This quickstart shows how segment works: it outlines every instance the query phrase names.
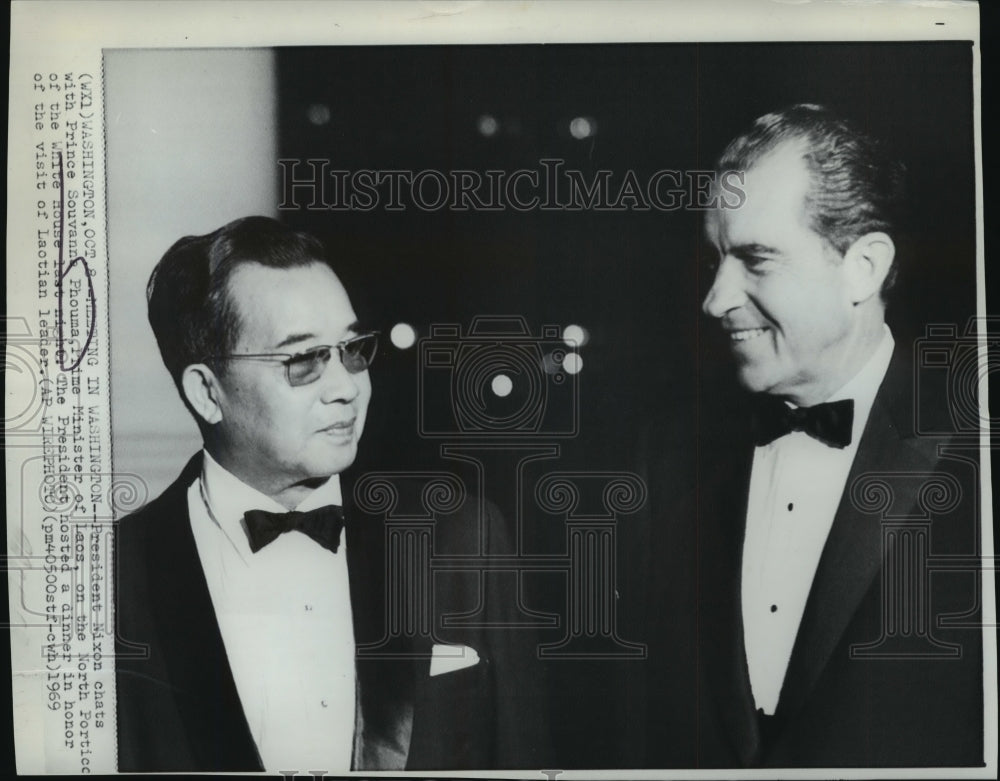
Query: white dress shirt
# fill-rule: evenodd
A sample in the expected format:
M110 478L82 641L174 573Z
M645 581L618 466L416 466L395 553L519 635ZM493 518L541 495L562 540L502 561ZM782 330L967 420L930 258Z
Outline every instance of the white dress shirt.
M863 369L826 401L855 400L851 444L842 449L827 446L802 431L793 431L764 446L755 447L749 490L742 565L742 611L749 675L756 706L769 716L774 713L811 586L877 391L883 380L893 352L894 341L887 325L880 343Z
M243 513L252 509L284 513L286 509L226 471L205 452L202 474L187 491L192 529L241 703L265 770L276 772L284 770L322 770L334 774L350 770L355 718L354 641L345 544L342 532L338 554L333 553L298 531L286 532L256 553L251 552L243 524ZM340 478L336 475L314 491L295 509L302 511L329 504L341 504Z

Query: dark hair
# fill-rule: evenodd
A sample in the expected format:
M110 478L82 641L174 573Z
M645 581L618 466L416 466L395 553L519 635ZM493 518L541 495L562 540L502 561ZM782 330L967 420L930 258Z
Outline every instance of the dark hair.
M228 280L241 264L256 263L273 268L293 268L318 263L330 265L321 241L307 234L297 232L271 218L254 216L236 220L207 235L185 237L177 241L163 256L152 272L147 287L148 316L163 360L187 405L180 378L185 368L210 356L231 353L238 341L240 324L237 311L228 295Z
M904 208L905 170L902 164L887 155L882 144L848 120L837 116L825 107L812 104L797 104L757 118L749 131L731 141L718 159L717 171L735 170L745 171L780 144L796 140L804 142L803 158L812 178L812 185L806 199L806 206L812 228L823 237L842 255L856 239L869 232L880 231L891 234L899 228ZM884 294L895 282L897 268L895 258L882 288Z

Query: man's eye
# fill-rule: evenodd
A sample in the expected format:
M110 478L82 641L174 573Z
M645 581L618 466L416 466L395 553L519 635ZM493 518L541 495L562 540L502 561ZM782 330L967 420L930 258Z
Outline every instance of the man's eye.
M294 355L289 360L289 364L293 366L299 366L312 363L315 361L321 352L321 349L317 348Z
M743 257L742 260L745 266L750 270L760 270L765 267L770 259L769 257L761 256L749 255Z

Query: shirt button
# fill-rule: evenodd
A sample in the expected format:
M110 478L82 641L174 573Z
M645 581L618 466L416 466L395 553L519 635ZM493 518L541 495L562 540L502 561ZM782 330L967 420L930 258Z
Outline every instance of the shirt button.
M770 611L771 613L775 613L777 610L778 609L776 604L772 604L770 607Z
M328 706L328 705L327 701L323 700L321 700L321 703L320 703L323 708L327 708Z
M304 607L307 612L311 612L313 610L313 606L310 604L306 604Z

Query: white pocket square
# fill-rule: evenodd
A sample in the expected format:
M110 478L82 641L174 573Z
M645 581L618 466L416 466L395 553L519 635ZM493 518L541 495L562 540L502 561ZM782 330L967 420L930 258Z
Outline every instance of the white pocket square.
M430 676L435 676L456 671L479 664L479 657L476 651L470 647L464 645L434 644L432 650L432 657L430 667Z

